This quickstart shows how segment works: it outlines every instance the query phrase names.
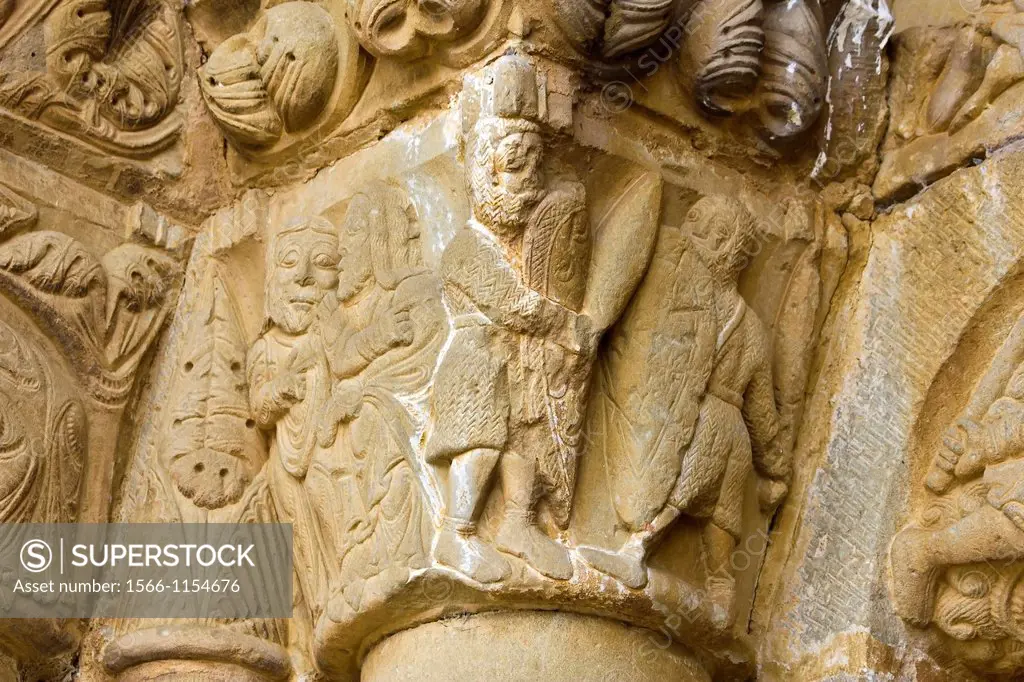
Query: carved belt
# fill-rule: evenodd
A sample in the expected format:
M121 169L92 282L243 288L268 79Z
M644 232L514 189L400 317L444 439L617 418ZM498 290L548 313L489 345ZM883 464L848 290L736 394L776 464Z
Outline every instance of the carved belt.
M711 384L708 389L708 393L729 404L739 409L742 409L743 403L743 395L739 392L719 385Z

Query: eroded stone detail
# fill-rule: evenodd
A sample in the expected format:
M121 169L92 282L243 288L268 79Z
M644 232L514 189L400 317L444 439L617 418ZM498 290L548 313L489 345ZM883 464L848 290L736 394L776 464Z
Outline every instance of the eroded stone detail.
M178 10L165 0L138 2L95 0L60 1L43 19L46 54L45 72L7 73L0 75L0 105L82 138L114 154L135 157L149 156L175 143L182 121L174 114L184 69L183 42L180 32Z
M466 35L476 28L490 4L503 0L439 0L435 2L425 2L414 0L347 0L351 25L365 48L375 55L408 59L423 56L430 48L432 42L445 43Z
M1019 670L1024 663L1020 657L1020 559L1024 557L1024 535L1020 483L1022 476L1020 460L1024 370L1024 322L1019 320L976 386L962 414L947 429L924 482L932 494L914 521L895 536L891 550L892 596L896 613L919 627L932 625L947 638L948 646L973 667L992 672Z
M770 514L786 494L790 456L780 432L766 329L737 292L737 281L755 237L754 218L739 204L722 196L698 200L687 217L692 239L658 255L640 295L671 296L660 305L639 298L611 341L615 352L606 356L600 375L605 379L598 393L604 433L616 434L602 440L617 514L633 535L617 553L591 547L581 549L582 558L633 588L640 589L648 583L647 558L682 515L703 522L702 540L709 571L705 588L718 627L729 628L734 620L735 583L729 561L742 536L745 489L752 467L758 472L760 507ZM675 353L659 353L656 348L670 339L677 344Z
M229 138L242 145L264 146L275 143L284 132L296 132L310 125L322 112L334 90L339 64L339 47L333 19L327 11L315 3L299 1L285 3L270 9L248 33L232 36L219 45L199 71L200 84L211 113ZM343 86L352 87L352 75L342 73Z

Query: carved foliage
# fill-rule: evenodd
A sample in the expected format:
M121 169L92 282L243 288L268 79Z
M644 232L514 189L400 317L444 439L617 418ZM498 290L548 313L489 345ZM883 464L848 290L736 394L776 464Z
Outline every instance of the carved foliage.
M238 500L262 467L265 457L263 442L249 411L245 366L247 347L233 302L215 266L211 265L207 276L199 290L200 300L192 311L170 399L172 415L161 457L179 492L200 508L218 509Z
M87 445L86 415L80 403L74 399L59 401L47 357L24 341L13 327L0 322L0 464L0 522L70 523L76 521L78 496Z
M134 379L134 371L149 345L161 328L177 286L179 267L173 259L153 249L134 244L126 244L109 251L100 262L78 242L63 233L42 231L21 235L0 246L0 289L20 301L37 316L42 327L52 332L89 384L94 396L105 402L118 403L126 397Z

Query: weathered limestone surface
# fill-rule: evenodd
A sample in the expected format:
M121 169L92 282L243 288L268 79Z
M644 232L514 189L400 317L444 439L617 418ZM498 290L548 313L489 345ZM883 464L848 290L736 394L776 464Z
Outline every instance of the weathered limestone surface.
M963 375L978 359L965 357L964 343L973 342L971 353L982 353L1012 318L983 316L990 308L1009 305L1003 292L1012 285L1020 264L1021 216L1024 206L1005 191L1020 173L1022 157L1011 148L983 164L948 177L873 223L863 265L842 295L843 307L834 310L834 342L823 362L821 387L812 399L798 453L809 460L800 477L804 503L783 513L779 526L780 539L768 557L787 562L780 585L775 588L769 621L777 628L768 638L781 662L821 675L830 670L820 654L849 641L864 640L852 649L860 654L830 664L837 671L854 672L869 661L872 639L897 650L906 636L884 592L888 545L908 508L910 488L921 479L921 465L914 460L928 450L920 443L922 423L942 421L937 413L967 390L971 380ZM900 669L897 659L886 672L897 674Z

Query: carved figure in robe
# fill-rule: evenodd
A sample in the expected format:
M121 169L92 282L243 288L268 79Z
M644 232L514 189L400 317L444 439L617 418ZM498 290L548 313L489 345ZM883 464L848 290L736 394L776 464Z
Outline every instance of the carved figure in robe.
M962 415L947 430L926 483L933 492L946 492L952 486L980 480L985 489L984 501L946 528L932 529L912 525L902 530L894 539L890 553L895 611L902 617L919 625L925 625L933 619L938 581L945 568L966 564L1024 559L1024 320L1022 316L978 385Z
M313 328L320 302L337 287L338 239L334 226L323 217L297 221L274 236L267 252L268 263L265 292L266 310L265 331L251 347L247 361L251 408L259 427L273 431L268 468L272 494L279 518L294 523L295 564L302 597L315 607L323 596L322 545L303 486L315 450L318 416L328 401L331 378L324 353L314 351L320 341Z
M500 110L475 122L468 145L469 180L474 219L457 233L442 255L441 274L455 331L438 368L432 398L432 426L426 444L426 461L438 467L450 462L445 519L434 551L437 561L483 583L499 581L509 574L508 562L477 534L477 521L492 490L495 470L499 468L505 507L494 545L503 552L519 557L548 578L567 579L573 574L567 550L538 526L537 507L545 502L556 524L564 525L568 519L580 442L579 435L593 349L599 334L581 311L587 280L591 244L582 187L570 182L547 189L542 169L543 141L535 119L537 95L532 71L509 59L494 81L508 92L494 96Z
M343 588L352 608L358 608L359 590L363 582L384 574L385 578L379 589L407 581L409 570L429 566L433 525L411 442L423 427L408 405L425 406L427 389L447 334L447 320L441 298L441 282L422 262L419 221L403 189L381 183L354 197L349 207L341 241L340 279L336 302L324 304L325 320L320 327L333 384L332 398L320 418L319 447L306 483L324 540L333 589Z
M618 551L582 546L580 554L589 564L638 590L648 583L647 559L680 517L702 520L707 573L706 588L716 623L724 627L732 622L736 583L728 563L741 535L745 487L753 469L763 478L764 505L772 508L785 493L790 461L779 436L779 417L775 400L768 339L764 325L739 294L737 281L755 237L753 217L733 198L717 196L701 199L690 210L684 230L691 229L690 239L657 256L646 281L612 339L599 392L604 409L604 428L612 439L605 445L617 512L633 534Z

